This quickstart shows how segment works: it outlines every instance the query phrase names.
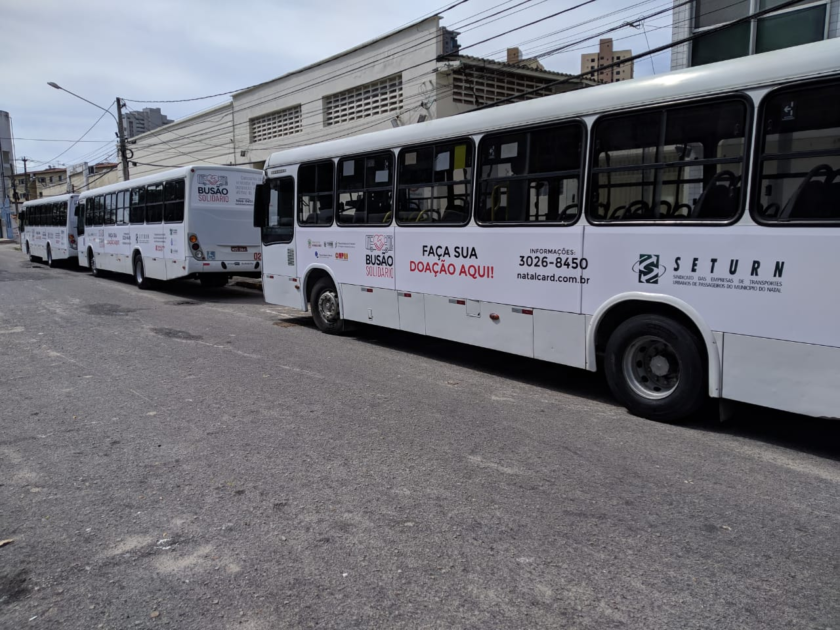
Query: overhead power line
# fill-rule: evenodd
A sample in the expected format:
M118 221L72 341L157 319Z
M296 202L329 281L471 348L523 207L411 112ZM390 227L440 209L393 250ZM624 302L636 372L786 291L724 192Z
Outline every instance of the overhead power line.
M329 82L332 77L318 81L308 83L304 86L298 86L290 90L264 99L260 101L244 102L241 107L254 107L278 100L321 84ZM507 34L521 29L570 11L581 6L594 2L596 0L589 0L579 5L565 9L559 12L531 22L521 26L511 28L494 37L496 37ZM227 122L223 125L219 125L214 128L206 128L195 134L195 137L209 137L215 130L219 130L227 126ZM402 68L402 72L420 67L437 61L437 56L412 65L406 68ZM153 137L162 140L159 134L164 133L169 133L165 126L149 134ZM378 60L371 63L364 63L350 70L345 70L341 73L352 71L356 71L379 62ZM238 123L233 124L232 127L235 133L238 126L250 124L250 120L245 120ZM321 101L323 97L319 97L310 101L296 104L302 106ZM196 121L185 126L180 127L181 131L187 127L199 124L205 124L205 121ZM141 145L137 148L149 148L156 145ZM437 33L431 38L425 41L431 41L437 39ZM415 81L423 80L423 75L414 78ZM521 3L509 9L513 9L525 3ZM387 59L393 59L394 55L389 55ZM433 70L424 74L429 75L435 71ZM402 85L406 86L407 82Z
M221 97L248 90L270 83L276 79L271 79L266 81L261 82L248 86L210 95L182 99L156 100L124 99L126 101L137 103L173 103L190 102ZM469 0L460 0L439 11L424 15L416 20L407 23L395 29L398 31L410 24L414 22L426 19L432 15L445 13L465 3Z
M623 22L617 26L592 36L561 46L549 49L540 55L542 57L549 56L562 51L568 51L569 47L583 42L598 36L607 32L613 32L629 26L634 23L638 23L639 19L646 19L666 13L674 9L688 4L688 1L680 4L642 16L638 16L632 20ZM559 80L532 90L525 91L509 97L488 104L476 109L497 105L557 85L589 76L603 69L626 63L632 60L629 57L615 64L604 66L595 71L591 71L568 77ZM360 125L355 125L351 127L342 127L345 133L337 134L332 130L318 136L307 138L307 143L315 143L321 140L330 140L357 134L369 128L381 125L383 119L379 119L370 123L364 123ZM661 54L671 48L684 43L692 38L672 43L646 52L632 57L633 61L647 56L652 56ZM744 18L744 20L754 19L767 13L780 10L780 6L767 10L753 14ZM270 147L271 151L285 148L289 146L299 146L298 142L293 141L274 147ZM145 155L142 159L149 159L150 156L168 152L165 148L164 150ZM229 159L230 151L223 154L203 159L212 159L222 157ZM394 116L406 113L416 108L409 108L406 106ZM193 140L193 137L187 135L179 137L189 142ZM635 8L648 2L641 2L628 8ZM596 21L606 16L600 18L584 22L577 26ZM176 165L170 165L154 164L154 166L159 166L164 167L169 166L173 167ZM235 127L240 124L249 124L247 120L232 126ZM784 7L795 3L793 0L783 5ZM206 142L207 146L217 146L220 148L225 145L211 145ZM207 135L206 130L196 135ZM149 148L156 145L147 145L143 148ZM528 41L535 41L541 38L535 38ZM614 12L606 15L613 15L618 12ZM711 14L717 10L706 12ZM411 99L406 99L406 105ZM555 34L560 31L556 31L550 35ZM168 145L174 149L172 145Z
M583 73L555 81L541 88L523 91L517 95L504 98L476 109L484 109L506 103L513 99L528 95L549 87L559 85L608 69L641 59L649 55L653 55L711 34L716 33L736 25L754 20L768 14L776 12L799 3L802 0L786 0L786 1L729 22L725 24L702 31L645 52L637 55L633 55L616 62L611 63ZM689 4L692 0L688 0L673 7L675 8Z

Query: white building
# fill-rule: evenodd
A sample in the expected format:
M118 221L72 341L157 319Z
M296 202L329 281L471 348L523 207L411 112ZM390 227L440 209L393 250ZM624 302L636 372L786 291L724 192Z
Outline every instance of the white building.
M804 0L798 4L760 18L748 21L678 46L672 50L671 69L675 70L733 58L775 50L840 36L840 0ZM674 0L672 41L677 41L779 4L781 0L697 0L684 6L682 0ZM802 59L803 66L807 65L807 59Z
M123 113L123 119L125 132L127 137L133 137L154 130L172 122L166 115L162 114L160 108L145 108L142 110Z
M561 85L551 85L570 76L548 71L534 60L520 60L515 53L510 64L458 54L457 33L440 27L440 17L432 16L329 58L233 95L230 101L132 139L128 144L134 155L131 161L131 178L190 163L262 166L270 154L278 150L457 114L535 89L525 99L594 85L594 81L571 80Z

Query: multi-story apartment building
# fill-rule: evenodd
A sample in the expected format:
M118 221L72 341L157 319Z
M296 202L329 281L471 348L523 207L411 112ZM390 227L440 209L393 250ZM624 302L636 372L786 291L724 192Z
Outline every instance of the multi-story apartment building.
M54 167L26 173L16 173L15 178L15 183L21 203L28 199L35 199L65 194L69 192L81 192L85 190L104 186L121 181L118 163L100 163L93 165L84 163L69 167Z
M631 59L616 66L609 65L632 57L632 50L614 50L612 38L600 39L598 52L581 54L581 73L590 73L591 77L599 83L610 83L632 79L634 75L634 63Z
M127 112L122 114L126 136L130 138L159 128L172 122L174 122L161 112L160 108L143 108L143 110Z
M672 41L677 41L693 35L700 35L696 39L675 47L672 52L671 69L675 70L794 46L840 36L840 0L804 0L797 4L759 18L747 20L704 36L704 32L778 5L779 0L696 0L687 4L679 0L674 0ZM803 65L807 65L807 59L802 58Z

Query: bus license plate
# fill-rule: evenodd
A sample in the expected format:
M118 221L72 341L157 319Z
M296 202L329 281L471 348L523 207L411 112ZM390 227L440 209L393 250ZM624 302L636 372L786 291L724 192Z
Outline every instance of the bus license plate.
M231 252L247 252L249 248L245 247L240 247L235 246L231 247Z

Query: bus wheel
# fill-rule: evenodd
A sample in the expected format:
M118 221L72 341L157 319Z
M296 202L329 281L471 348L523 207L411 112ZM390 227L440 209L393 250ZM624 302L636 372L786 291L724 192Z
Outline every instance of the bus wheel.
M51 248L50 244L47 244L47 263L48 267L53 268L57 267L53 259Z
M134 258L134 276L137 287L142 290L148 290L151 286L151 280L146 277L142 255L138 254Z
M340 316L340 310L339 299L336 287L330 279L324 277L314 285L310 305L313 318L318 328L323 332L330 334L337 334L343 332L345 327L344 321Z
M211 288L219 288L224 287L228 284L229 278L227 275L218 275L202 274L199 278L202 287Z
M611 392L632 414L653 420L671 422L687 419L701 408L706 399L707 379L700 340L681 324L667 317L653 314L632 317L617 327L608 340L605 356L605 372Z
M94 277L102 277L102 273L98 267L96 261L96 259L91 248L88 251L88 262L91 272Z
M28 240L26 243L26 254L28 255L30 262L36 262L38 258L31 254L30 246Z

